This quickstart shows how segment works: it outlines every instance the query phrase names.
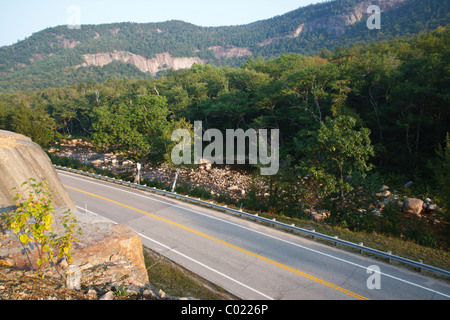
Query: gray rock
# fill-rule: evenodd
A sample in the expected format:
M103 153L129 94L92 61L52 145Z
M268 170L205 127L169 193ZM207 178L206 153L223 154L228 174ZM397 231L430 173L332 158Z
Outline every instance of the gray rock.
M114 300L114 296L115 297L113 292L111 291L109 291L103 295L98 299L101 300Z
M391 195L391 192L389 190L385 190L385 191L380 192L375 195L378 197L387 197Z
M423 209L427 211L435 211L437 209L437 205L432 203L424 203L423 205Z
M407 189L411 187L414 183L413 181L410 181L408 182L404 185L405 190L406 189Z
M97 292L93 289L91 287L91 290L90 288L86 294L93 298L96 298L97 296Z
M158 296L153 292L154 291L150 289L146 289L145 291L144 289L143 295L146 296L152 297L154 298Z
M66 271L67 278L66 279L66 284L67 288L71 289L78 290L81 288L81 271L79 267L75 265L70 265Z
M422 200L413 198L408 198L404 201L403 208L403 212L405 213L409 213L413 214L418 215L422 212L424 203Z

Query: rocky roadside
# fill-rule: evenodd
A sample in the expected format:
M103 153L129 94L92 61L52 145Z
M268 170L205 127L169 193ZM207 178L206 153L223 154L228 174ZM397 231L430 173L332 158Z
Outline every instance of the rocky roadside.
M67 288L65 279L47 275L43 279L33 271L27 271L21 270L11 267L0 266L0 300L189 300L193 298L183 298L173 297L168 295L162 291L149 286L141 287L130 285L126 286L115 286L111 284L104 287L97 286L93 287L82 287L80 290Z
M177 181L177 187L186 182L191 188L201 188L209 191L212 197L219 196L225 196L237 201L245 197L249 190L252 177L250 172L240 169L235 169L228 165L212 166L206 162L195 168L184 168L180 169ZM91 164L100 169L110 171L116 174L131 174L134 178L137 173L136 167L136 163L113 153L98 153L91 143L79 139L63 140L59 145L49 149L48 152L55 155L75 159L84 163ZM140 173L140 179L156 180L160 182L171 186L174 182L177 171L166 166L160 166L144 165Z

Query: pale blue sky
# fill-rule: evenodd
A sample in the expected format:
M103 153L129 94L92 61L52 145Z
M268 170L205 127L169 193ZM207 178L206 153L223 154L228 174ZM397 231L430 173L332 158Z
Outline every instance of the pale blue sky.
M70 20L71 13L66 12L70 6L77 6L80 10L80 18L81 24L95 24L119 22L160 22L170 20L181 20L201 26L216 26L244 24L268 18L285 13L310 4L323 2L325 0L224 0L218 1L208 0L92 0L0 0L0 46L10 45L43 29L60 25L67 25Z

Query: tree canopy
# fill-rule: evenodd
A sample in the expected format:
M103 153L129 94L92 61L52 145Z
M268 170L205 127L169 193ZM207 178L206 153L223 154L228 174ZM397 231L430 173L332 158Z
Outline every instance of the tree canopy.
M306 176L313 177L317 186L323 184L324 188L312 190L323 193L323 197L340 199L336 213L349 204L358 188L358 183L368 183L375 173L388 178L396 177L404 183L410 180L420 181L424 188L439 189L443 182L435 172L445 169L448 158L448 144L447 135L450 130L450 96L448 88L450 48L449 27L440 27L434 30L409 37L322 52L321 56L304 56L297 54L288 54L269 60L250 58L240 67L196 65L189 69L170 72L156 79L109 79L103 82L88 81L66 87L0 94L0 128L28 135L44 146L66 136L81 137L93 141L100 149L125 153L128 157L141 161L166 161L175 142L170 140L172 131L177 128L191 128L194 121L202 121L204 130L218 129L223 132L227 129L280 129L280 174L269 180L274 190L293 187L298 183L308 185L301 179ZM298 199L286 199L279 196L271 199L275 211L285 209L288 203L299 203Z

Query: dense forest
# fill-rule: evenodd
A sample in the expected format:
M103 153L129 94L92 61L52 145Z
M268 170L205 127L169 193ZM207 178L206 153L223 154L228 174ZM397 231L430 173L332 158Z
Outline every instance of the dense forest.
M274 196L261 202L256 193L249 192L244 206L257 210L263 210L294 217L302 217L305 209L313 207L331 210L330 222L353 229L371 231L381 226L369 208L382 184L400 188L410 180L415 181L413 192L430 196L440 205L439 220L450 223L450 193L447 186L450 176L450 94L448 87L450 76L450 27L440 27L435 30L391 40L320 51L320 55L310 56L287 54L269 60L250 58L240 67L196 65L189 69L169 72L164 76L154 79L91 81L65 87L26 92L4 93L0 95L0 128L24 134L46 147L67 136L80 137L93 142L98 149L125 152L129 158L157 162L167 161L167 156L174 144L170 133L177 128L192 128L193 121L202 120L204 129L280 129L280 170L276 176L254 178L265 179L270 185ZM386 214L382 231L399 235L400 226ZM430 243L437 245L438 237Z
M339 47L348 47L355 44L366 45L376 41L388 40L394 36L405 36L447 25L449 18L449 1L435 0L391 0L399 3L382 14L382 28L378 30L369 30L366 25L368 15L365 9L360 13L356 7L361 4L362 0L336 0L303 7L283 15L245 25L218 27L201 27L180 21L141 24L135 23L119 23L96 25L83 25L80 30L60 26L43 30L13 45L0 47L0 92L11 92L19 90L33 90L69 86L75 83L92 81L103 82L109 78L132 79L151 79L150 74L142 72L132 65L116 62L103 68L93 66L80 68L73 67L83 63L83 55L116 51L127 51L150 59L163 52L168 52L175 57L198 57L213 65L237 67L246 61L247 57L218 58L209 48L215 46L247 48L255 58L274 59L284 54L293 53L305 55L316 55L321 51L333 51ZM362 13L362 19L350 25L347 21ZM297 36L292 36L301 25L304 31Z

